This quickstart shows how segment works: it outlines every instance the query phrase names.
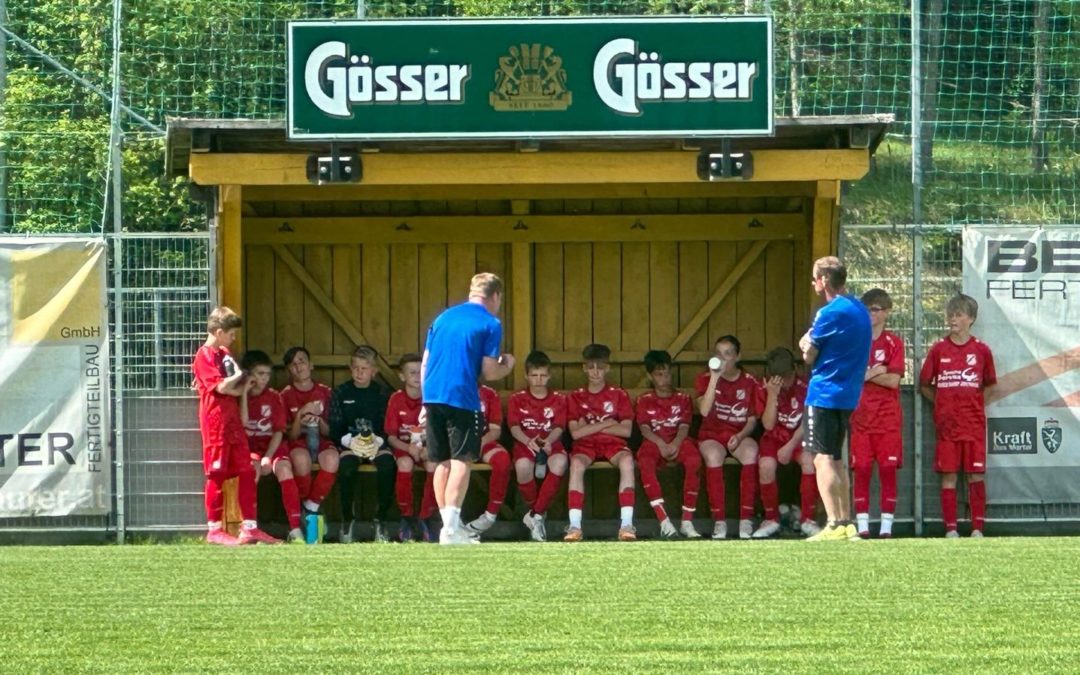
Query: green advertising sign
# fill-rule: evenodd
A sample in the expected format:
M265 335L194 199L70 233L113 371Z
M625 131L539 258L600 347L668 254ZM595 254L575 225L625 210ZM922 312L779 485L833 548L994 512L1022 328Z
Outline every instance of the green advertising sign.
M773 129L773 35L771 17L733 16L512 20L291 22L288 26L288 132L291 139L495 138L772 135Z

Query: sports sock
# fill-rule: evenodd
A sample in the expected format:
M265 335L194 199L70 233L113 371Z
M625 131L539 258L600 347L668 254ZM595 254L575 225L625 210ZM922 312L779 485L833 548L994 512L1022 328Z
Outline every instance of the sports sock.
M372 460L376 468L377 496L377 518L381 521L385 522L388 516L389 510L395 499L395 487L397 472L396 463L391 455L383 453Z
M445 529L449 532L455 531L461 528L460 513L459 507L447 506L440 510L441 515Z
M665 509L664 500L661 498L649 502L654 511L654 513L658 521L663 521L668 519L669 517Z
M356 482L360 459L352 454L340 457L337 482L339 487L342 518L343 523L348 523L353 520L355 511L354 506L357 481Z
M318 510L320 505L314 502L309 499L303 501L303 508L310 512L314 512Z
M706 467L706 482L711 514L715 521L724 521L726 518L726 501L723 465L718 467Z
M251 530L257 528L257 522L254 520L244 519L241 524L241 530Z
M656 515L658 521L662 521L668 517L665 508L661 489L656 475L657 465L655 454L650 444L647 452L639 453L638 461L642 487L645 494Z
M221 521L209 521L207 524L209 533L210 532L221 530L223 525Z
M857 513L856 515L857 529L859 533L864 533L869 531L869 513Z
M570 527L581 528L581 524L583 512L584 497L584 493L579 491L571 490L568 495L569 517L569 521Z
M620 527L632 527L635 495L633 488L624 488L619 492L620 514Z
M853 488L853 497L852 506L856 513L869 513L869 502L870 486L872 471L872 464L869 462L864 462L854 467Z
M693 515L696 510L701 480L700 472L701 462L700 454L696 452L692 456L688 453L680 456L680 461L684 466L683 497L682 507L684 520L692 519Z
M305 475L294 474L294 479L296 483L298 494L300 499L307 499L312 489L312 477L310 473Z
M421 502L421 508L419 513L419 517L425 520L431 517L438 509L434 488L434 472L426 472L425 478L424 489Z
M941 505L943 518L946 532L957 530L957 492L955 488L941 488Z
M982 531L984 528L986 504L986 490L984 481L972 482L968 482L968 498L973 530Z
M894 517L893 513L881 513L881 520L879 536L891 536Z
M879 466L880 500L881 513L894 513L897 499L897 468L894 466Z
M223 519L223 498L221 480L208 477L205 484L204 493L204 499L208 522L221 522Z
M533 510L534 505L537 500L537 485L535 479L531 478L523 483L517 483L519 493L528 510Z
M544 515L558 492L562 482L562 476L554 474L549 470L542 483L535 503L533 507L533 512L540 515Z
M500 450L495 452L490 458L489 463L491 467L491 476L489 482L489 500L486 507L486 512L497 515L505 499L509 484L512 465L508 453Z
M769 483L760 484L761 498L764 510L764 519L779 522L779 514L778 510L779 502L779 495L778 484L775 480Z
M238 476L237 489L237 502L243 519L253 521L257 520L257 489L254 471L249 469L241 472Z
M322 468L319 472L314 481L309 495L307 500L317 505L321 504L335 484L336 478L336 472L332 472Z
M398 471L396 475L395 490L399 509L401 517L405 518L413 516L412 472Z
M815 520L815 512L819 494L816 478L816 474L801 474L800 487L801 517L803 522Z
M286 514L290 529L294 529L300 527L300 501L296 484L295 479L291 478L280 481L280 486L282 497L282 501Z
M756 462L742 466L740 474L740 519L752 519L754 514L758 483L758 468Z

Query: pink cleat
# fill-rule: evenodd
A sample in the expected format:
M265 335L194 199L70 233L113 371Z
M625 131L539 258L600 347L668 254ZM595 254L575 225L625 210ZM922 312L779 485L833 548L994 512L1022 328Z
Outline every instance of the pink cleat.
M223 529L215 529L209 531L206 537L206 541L211 544L226 546L236 546L240 544L240 540Z
M246 529L242 530L238 538L238 543L242 545L256 544L260 543L265 544L280 544L282 541L268 534L256 527L257 528Z

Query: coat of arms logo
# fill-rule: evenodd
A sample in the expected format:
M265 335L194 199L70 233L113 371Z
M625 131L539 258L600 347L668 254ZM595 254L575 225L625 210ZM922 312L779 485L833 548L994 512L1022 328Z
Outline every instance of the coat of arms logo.
M499 58L499 66L494 75L495 87L489 96L489 102L496 111L565 111L572 104L572 93L567 87L567 72L562 66L562 57L556 55L552 47L538 43L523 44L509 46L508 54Z

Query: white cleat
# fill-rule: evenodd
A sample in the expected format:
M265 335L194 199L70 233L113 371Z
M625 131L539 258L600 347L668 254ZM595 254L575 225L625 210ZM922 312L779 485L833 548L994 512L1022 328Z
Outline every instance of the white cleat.
M689 539L696 539L701 538L701 534L696 530L691 520L685 520L681 522L680 529L680 533L685 537Z
M971 538L983 538L984 536L981 530L972 530L971 534L970 535Z
M678 531L670 520L671 519L665 519L660 524L660 536L666 539L676 538L678 535Z
M288 543L294 543L305 544L306 542L304 534L301 528L293 528L288 534L286 539Z
M950 530L945 533L945 538L950 539L956 539L960 537L958 531L954 530Z
M725 521L717 521L714 526L714 529L711 538L715 540L723 540L727 538L727 525Z
M471 535L478 538L490 529L494 523L494 522L482 516L468 523L464 526L464 530Z
M740 520L739 531L739 539L750 539L753 534L753 525L751 520L745 519Z
M440 539L439 543L442 545L474 545L480 543L479 537L475 536L463 528L455 531L449 531L444 527L440 533Z
M353 530L355 523L355 519L342 524L342 528L339 541L343 544L349 544L353 543Z
M757 539L766 539L774 536L779 532L780 528L779 522L772 520L766 520L762 522L757 530L752 533L752 538Z
M807 537L817 536L823 529L814 521L807 520L802 522L800 526L800 532Z
M546 542L546 530L545 515L533 514L533 527L531 532L533 540L539 542Z

